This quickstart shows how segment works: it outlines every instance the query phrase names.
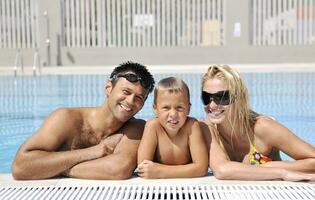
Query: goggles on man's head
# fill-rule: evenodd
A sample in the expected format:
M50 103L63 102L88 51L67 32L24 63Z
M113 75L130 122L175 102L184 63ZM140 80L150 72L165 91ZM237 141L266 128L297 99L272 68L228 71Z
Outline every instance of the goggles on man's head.
M121 74L115 75L112 77L111 78L112 80L123 77L124 78L130 82L134 83L139 81L142 86L147 90L150 90L152 86L149 82L144 80L140 77L135 74L131 73L127 73L125 74Z
M204 105L207 105L213 101L218 105L229 105L230 103L230 98L229 91L227 90L223 91L221 91L214 93L209 93L205 91L202 91L202 93L201 97Z

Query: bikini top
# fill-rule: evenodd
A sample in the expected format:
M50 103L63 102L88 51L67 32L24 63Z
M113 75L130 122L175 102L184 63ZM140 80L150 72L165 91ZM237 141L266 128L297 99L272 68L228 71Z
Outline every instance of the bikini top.
M248 135L247 135L250 145L249 160L251 165L258 165L263 164L267 162L272 161L269 157L262 154L257 151L257 150L251 141Z

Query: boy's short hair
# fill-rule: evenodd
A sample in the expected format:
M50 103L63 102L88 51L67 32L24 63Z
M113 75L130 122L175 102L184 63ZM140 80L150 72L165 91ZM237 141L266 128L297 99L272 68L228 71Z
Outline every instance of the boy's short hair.
M128 72L130 72L140 78L140 82L141 84L148 93L151 93L153 90L155 82L153 77L151 73L147 70L146 66L145 66L141 64L129 61L124 63L123 63L116 67L112 72L110 76L111 81L113 85L114 88L116 84L118 79L121 75L128 74Z
M190 104L190 94L189 89L186 83L181 79L174 77L168 77L159 81L156 86L154 90L154 104L156 105L157 96L159 91L167 91L172 93L175 92L175 93L180 92L186 92L189 104Z

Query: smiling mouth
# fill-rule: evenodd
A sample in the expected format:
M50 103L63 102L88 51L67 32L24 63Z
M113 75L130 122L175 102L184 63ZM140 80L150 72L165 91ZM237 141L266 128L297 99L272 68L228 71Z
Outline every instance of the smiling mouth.
M208 110L211 115L218 116L222 114L225 110L214 110L210 109Z
M121 104L120 103L120 107L127 112L130 112L132 109L128 106Z

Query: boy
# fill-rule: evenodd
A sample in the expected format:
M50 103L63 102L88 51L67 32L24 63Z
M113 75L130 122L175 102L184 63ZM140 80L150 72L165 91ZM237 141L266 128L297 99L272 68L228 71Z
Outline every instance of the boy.
M154 101L153 108L156 118L151 119L146 123L142 139L139 146L138 153L138 175L144 178L185 178L203 176L207 173L208 165L208 156L207 151L199 124L197 120L188 116L190 109L190 105L189 90L186 84L182 80L172 77L168 77L160 81L154 91Z

